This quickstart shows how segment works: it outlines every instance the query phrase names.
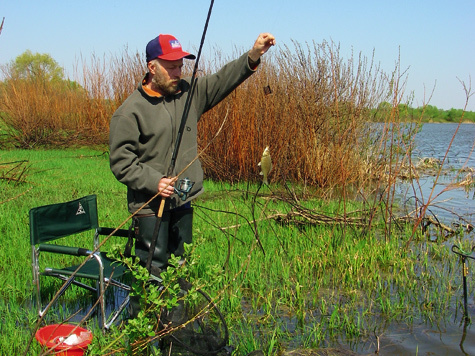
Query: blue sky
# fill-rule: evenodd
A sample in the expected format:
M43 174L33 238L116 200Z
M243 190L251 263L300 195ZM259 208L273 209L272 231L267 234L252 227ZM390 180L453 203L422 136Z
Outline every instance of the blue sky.
M391 71L400 54L401 69L408 69L406 95L414 93L413 106L423 105L436 85L430 104L445 109L464 108L466 97L458 78L469 84L470 75L475 92L475 0L412 0L388 1L384 0L284 1L215 0L202 57L211 58L213 48L220 48L225 54L232 54L234 48L249 49L260 32L270 32L275 35L278 45L292 45L291 41L320 43L325 40L340 43L340 55L347 59L352 51L370 57L374 49L376 60L385 71ZM26 50L50 54L73 78L73 69L80 57L91 58L92 53L97 56L122 53L126 47L131 51L143 52L147 42L160 33L170 33L176 36L188 51L198 48L210 2L201 0L177 1L83 0L79 1L65 0L1 0L0 5L0 20L5 16L5 23L0 38L0 65L8 63ZM475 112L475 95L469 102L468 109Z

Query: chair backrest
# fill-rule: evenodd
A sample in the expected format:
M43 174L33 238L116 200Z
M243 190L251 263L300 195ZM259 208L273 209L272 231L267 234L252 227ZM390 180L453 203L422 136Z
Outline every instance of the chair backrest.
M89 230L98 228L97 200L95 195L89 195L72 201L48 205L32 208L29 213L30 227L30 236L31 244L34 245Z

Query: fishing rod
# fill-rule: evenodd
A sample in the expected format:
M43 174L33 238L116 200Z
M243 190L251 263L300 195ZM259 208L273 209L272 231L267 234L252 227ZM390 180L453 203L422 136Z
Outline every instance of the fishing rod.
M198 65L202 50L214 2L214 0L211 0L209 9L203 32L201 40L190 83L190 89L188 92L180 125L176 139L174 148L170 164L168 168L167 175L170 178L173 174L175 168L177 156L186 123L196 85L196 74L198 69ZM157 217L147 259L146 268L150 274L152 260L156 245L161 224L164 209L167 198L161 197L160 205L157 213Z
M470 318L468 314L468 299L467 297L468 293L467 288L467 276L469 271L467 263L467 259L474 259L473 252L475 251L475 247L474 245L469 253L462 251L460 247L454 244L450 250L461 257L462 267L462 276L463 288L464 310L464 317L465 321L470 321Z

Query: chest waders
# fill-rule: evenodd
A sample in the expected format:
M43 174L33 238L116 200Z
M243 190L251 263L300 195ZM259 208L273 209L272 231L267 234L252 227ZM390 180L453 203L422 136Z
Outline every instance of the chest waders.
M181 257L184 253L184 243L191 244L192 240L192 230L193 208L189 207L185 208L180 208L165 212L162 214L159 232L155 240L154 231L158 217L154 214L133 217L133 227L135 238L135 255L140 258L140 263L145 266L148 258L152 241L156 241L153 251L152 262L149 270L151 275L158 278L162 270L166 269L171 254ZM140 296L130 296L129 317L133 318L137 317L138 313L141 309L140 304Z
M161 219L160 227L154 248L152 252L151 274L157 276L160 270L166 269L171 254L178 256L183 256L184 250L184 243L190 244L192 241L192 230L193 208L189 207L185 208L180 208L164 212ZM154 228L158 218L154 213L150 215L134 217L134 230L136 242L135 245L135 255L140 258L141 263L145 266L153 239Z

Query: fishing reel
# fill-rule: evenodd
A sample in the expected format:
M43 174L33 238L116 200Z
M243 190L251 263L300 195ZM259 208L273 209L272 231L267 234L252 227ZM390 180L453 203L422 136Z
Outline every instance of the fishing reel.
M188 194L191 190L195 182L193 182L188 178L183 178L185 179L180 179L178 182L178 188L174 187L174 189L177 195L184 201L187 199Z

